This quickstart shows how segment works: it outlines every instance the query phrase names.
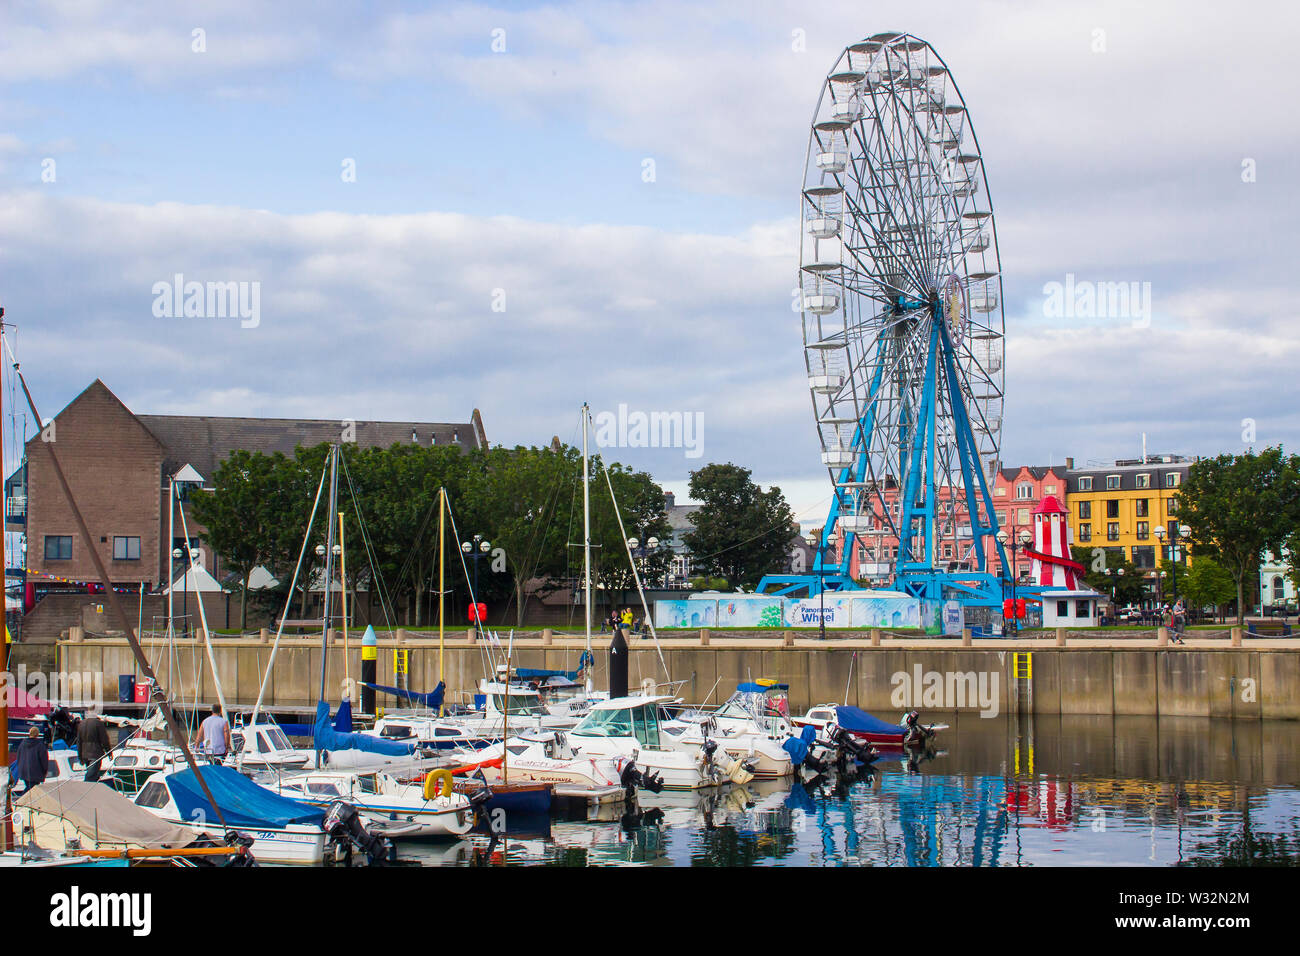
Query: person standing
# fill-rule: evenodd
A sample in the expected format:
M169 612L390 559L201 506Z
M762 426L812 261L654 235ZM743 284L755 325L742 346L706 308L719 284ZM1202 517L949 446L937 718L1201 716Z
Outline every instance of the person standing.
M209 716L201 723L194 744L195 748L204 751L211 763L220 763L231 750L231 734L229 725L224 717L219 703L214 703Z
M34 726L29 731L27 739L23 740L17 751L12 775L14 780L23 782L24 788L23 793L42 783L48 774L48 750L40 730Z
M630 607L626 607L622 612L621 625L623 629L630 632L633 622L633 615Z
M90 782L98 781L102 772L103 759L112 747L106 725L98 715L92 713L80 722L77 732L77 746L79 760L86 769L85 781Z

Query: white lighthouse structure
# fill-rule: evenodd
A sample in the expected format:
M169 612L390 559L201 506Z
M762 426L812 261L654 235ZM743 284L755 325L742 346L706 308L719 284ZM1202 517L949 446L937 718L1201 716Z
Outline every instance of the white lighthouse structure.
M1083 584L1084 567L1072 558L1069 551L1067 512L1055 496L1047 495L1033 514L1033 545L1025 548L1031 560L1030 581L1043 589L1041 596L1044 627L1095 627L1097 623L1097 608L1101 595Z

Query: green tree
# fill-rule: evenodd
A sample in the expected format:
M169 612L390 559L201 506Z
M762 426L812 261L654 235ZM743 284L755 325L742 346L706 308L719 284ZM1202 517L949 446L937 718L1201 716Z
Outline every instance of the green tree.
M1220 617L1224 607L1232 601L1235 594L1235 583L1230 573L1207 554L1198 557L1190 566L1179 569L1178 588L1190 608L1198 609L1208 605L1213 605ZM1169 566L1166 570L1172 572L1172 564L1165 562Z
M248 581L252 571L269 559L271 538L269 527L274 518L268 503L276 473L276 462L269 456L238 449L216 467L211 492L194 496L189 505L194 519L206 527L204 538L220 557L227 568L238 575L240 583L240 627L247 627Z
M605 478L603 462L598 458L593 461L591 493L592 567L593 586L602 588L614 606L624 605L627 592L635 588L635 580L610 495L611 484L624 530L629 538L636 538L642 550L651 537L666 542L671 532L662 489L646 472L636 472L617 463L609 464L609 483ZM643 583L663 577L672 559L672 550L665 544L636 559ZM582 518L579 489L576 527L580 530ZM580 569L581 557L578 553L577 558Z
M1147 595L1149 580L1144 569L1140 568L1125 556L1122 549L1114 549L1115 553L1107 553L1106 548L1070 545L1072 558L1085 567L1084 582L1091 588L1103 594L1112 596L1115 605L1140 604Z
M1300 527L1300 457L1284 455L1280 446L1238 455L1227 454L1194 462L1178 493L1180 519L1190 528L1194 561L1207 554L1227 569L1235 582L1238 626L1245 622L1245 584L1255 576L1266 549L1280 554L1283 542Z
M731 463L709 465L690 474L689 495L702 506L689 517L694 529L683 535L683 541L692 553L692 563L699 571L726 578L729 586L753 588L765 573L785 567L788 561L788 549L794 517L779 488L774 486L764 492L751 478L750 470Z

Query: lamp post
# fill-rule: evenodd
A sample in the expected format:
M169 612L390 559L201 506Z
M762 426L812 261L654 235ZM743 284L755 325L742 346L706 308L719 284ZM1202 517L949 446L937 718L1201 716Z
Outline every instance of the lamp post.
M1012 621L1013 635L1018 635L1018 619L1015 614L1016 587L1019 574L1019 569L1016 555L1019 548L1028 546L1032 538L1031 532L1022 529L1017 538L1012 538L1005 529L997 531L996 540L1005 547L1009 542L1012 552L1012 556L1010 573L1012 593Z
M660 542L658 538L652 535L648 538L643 546L638 538L634 536L629 538L627 543L634 559L640 559L641 577L645 579L647 572L647 559L658 549Z
M174 548L171 555L175 559L180 559L188 554L183 581L183 619L185 623L184 637L189 638L188 605L188 577L194 561L199 555L198 549L188 548L184 551L179 548Z
M476 533L470 541L463 541L460 546L463 553L473 558L474 566L474 589L476 597L478 592L478 563L480 559L490 553L491 547L490 541L484 539L482 535Z
M1154 532L1161 544L1162 552L1164 545L1164 540L1167 534L1169 538L1169 555L1173 571L1172 577L1173 597L1176 603L1178 598L1177 579L1178 559L1178 540L1184 541L1184 549L1187 540L1190 536L1190 528L1185 525L1181 525L1176 522L1170 522L1168 528L1160 527L1156 528Z
M832 532L826 538L825 545L820 544L820 537L815 534L808 535L806 540L819 560L815 560L819 581L819 598L820 602L819 625L819 638L826 639L824 594L825 560L826 553L833 550L838 539L836 533Z

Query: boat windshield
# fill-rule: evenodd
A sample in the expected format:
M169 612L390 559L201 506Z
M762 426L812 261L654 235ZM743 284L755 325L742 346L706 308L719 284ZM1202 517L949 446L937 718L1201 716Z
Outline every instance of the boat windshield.
M292 749L292 745L280 727L270 727L265 732L268 738L275 749L282 750L287 750Z
M642 706L637 708L596 710L587 715L569 734L574 735L596 737L634 737L643 746L656 749L660 747L659 725L657 715L652 707Z
M603 737L628 737L633 735L632 711L628 709L604 709L592 711L569 733L580 736Z
M510 716L547 716L547 711L541 706L540 698L530 695L512 694L508 695L508 711L505 710L505 703L506 695L498 694L492 694L492 701L493 707L498 713L505 712Z

